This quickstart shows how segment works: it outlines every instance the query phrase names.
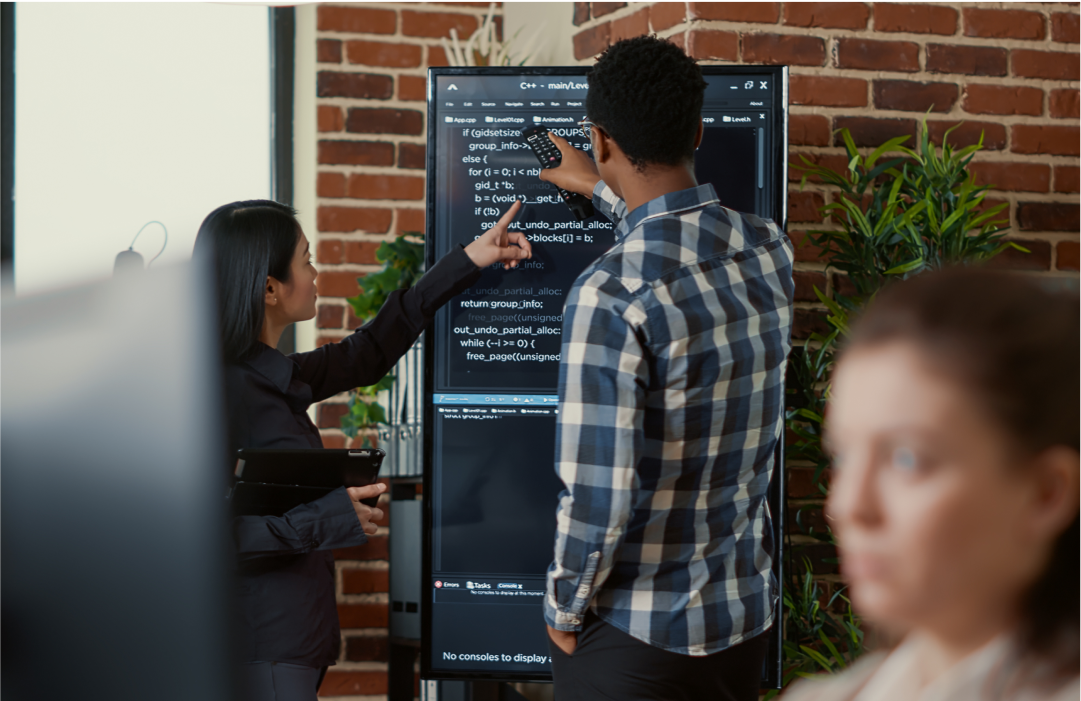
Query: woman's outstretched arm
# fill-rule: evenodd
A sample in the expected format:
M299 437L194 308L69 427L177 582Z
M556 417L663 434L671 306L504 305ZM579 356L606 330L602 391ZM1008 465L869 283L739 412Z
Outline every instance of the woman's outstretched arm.
M327 344L313 351L290 356L300 367L299 378L311 386L313 403L353 388L374 384L391 369L431 322L437 310L452 298L475 284L484 268L500 263L507 269L517 266L517 261L531 257L531 246L523 233L507 230L521 205L517 201L490 230L464 248L454 248L438 262L411 288L392 292L376 317L339 342Z

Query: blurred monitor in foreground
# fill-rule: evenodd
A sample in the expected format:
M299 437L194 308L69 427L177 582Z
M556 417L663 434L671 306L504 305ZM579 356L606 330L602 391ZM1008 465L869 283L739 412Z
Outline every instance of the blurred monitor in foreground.
M211 276L192 263L32 297L3 299L0 326L2 360L0 536L2 540L2 696L7 701L62 699L134 699L224 701L231 697L226 598L228 591L224 487Z

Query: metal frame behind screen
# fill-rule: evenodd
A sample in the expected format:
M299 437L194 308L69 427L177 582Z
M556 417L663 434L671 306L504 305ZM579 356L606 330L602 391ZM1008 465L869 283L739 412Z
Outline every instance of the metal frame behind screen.
M434 415L436 345L433 330L425 331L424 350L424 390L423 435L424 484L422 579L425 593L421 598L421 679L515 681L551 681L551 675L495 673L452 672L431 669L432 603L430 593L432 562ZM427 146L426 263L429 268L434 265L439 254L435 239L437 216L436 196L441 187L437 177L437 109L435 90L436 78L442 76L586 76L589 67L566 67L476 68L433 68L428 71L427 98ZM783 230L787 227L788 72L787 66L701 66L704 75L770 75L777 87L772 114L772 135L768 156L778 166L770 183L769 213ZM777 448L777 461L768 496L773 520L775 545L774 571L783 588L784 470L783 433ZM775 621L770 633L770 646L762 684L763 688L781 688L781 591L778 591Z

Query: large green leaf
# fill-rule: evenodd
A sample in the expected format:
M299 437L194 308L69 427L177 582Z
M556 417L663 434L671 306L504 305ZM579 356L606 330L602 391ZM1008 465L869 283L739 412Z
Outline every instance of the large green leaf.
M831 672L833 671L833 666L826 657L816 650L806 645L800 645L799 647L802 652L819 664L824 671Z
M924 265L924 260L920 258L909 262L895 266L884 272L887 275L896 275L906 273L919 268Z
M896 151L898 147L910 138L908 135L892 138L877 148L872 153L865 161L864 166L869 170L873 169L876 162L884 153Z
M842 128L838 130L835 130L834 134L840 134L845 145L849 158L859 158L858 150L852 137L850 131L846 128Z

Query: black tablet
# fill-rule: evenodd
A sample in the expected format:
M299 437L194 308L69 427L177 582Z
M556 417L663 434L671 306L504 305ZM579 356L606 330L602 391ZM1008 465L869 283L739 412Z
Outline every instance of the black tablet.
M238 452L234 476L236 480L230 494L233 514L237 516L250 515L280 516L295 507L317 499L340 487L366 486L376 481L385 453L378 449L309 450L243 449ZM379 497L362 500L370 506L375 506Z

